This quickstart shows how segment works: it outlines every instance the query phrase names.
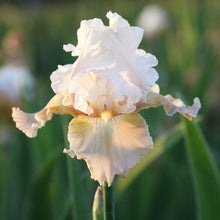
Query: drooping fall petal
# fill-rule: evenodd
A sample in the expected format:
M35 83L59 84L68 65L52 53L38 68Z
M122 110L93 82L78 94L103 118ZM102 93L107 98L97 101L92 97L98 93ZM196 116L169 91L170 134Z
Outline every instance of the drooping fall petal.
M65 150L64 153L69 153L72 158L75 154L78 159L84 159L86 162L91 173L91 178L97 180L101 186L106 182L110 186L115 175L126 176L130 168L132 168L153 146L152 139L149 134L147 125L144 119L137 113L125 114L112 117L114 116L109 112L102 112L101 117L77 116L71 121L69 126L68 139L70 143L70 150Z
M63 106L62 103L64 97L61 95L55 95L44 108L40 111L36 113L31 113L31 114L23 112L18 108L13 107L12 110L12 117L16 124L16 127L22 131L29 137L35 137L37 134L38 129L44 126L46 122L47 121L51 119L54 113L58 114L62 114L67 113L73 115L77 115L76 111L70 106Z
M163 105L163 107L165 111L168 116L171 116L177 112L178 112L190 120L192 120L192 117L196 117L198 112L201 107L201 104L199 98L194 98L194 102L192 106L190 106L186 107L186 106L180 99L176 99L174 98L170 95L163 96L160 94L156 92L150 91L152 92L147 93L146 98L146 104L145 104L140 108L138 109L144 108L157 107L161 105Z

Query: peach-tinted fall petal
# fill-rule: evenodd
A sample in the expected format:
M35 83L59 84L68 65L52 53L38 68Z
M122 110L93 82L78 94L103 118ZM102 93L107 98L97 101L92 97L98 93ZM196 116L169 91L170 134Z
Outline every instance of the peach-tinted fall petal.
M66 150L63 152L68 153L72 156L76 155L78 159L84 159L89 167L91 173L91 177L99 182L102 186L106 180L109 186L110 186L115 175L126 176L130 168L132 168L153 146L152 139L149 134L148 127L144 119L137 113L125 114L117 116L113 116L110 112L103 112L100 117L93 117L80 115L76 117L70 122L68 135L68 139L70 143L70 150Z
M12 110L12 115L13 119L16 123L16 127L20 129L22 131L29 137L35 137L37 134L38 129L44 126L46 122L47 121L51 119L54 113L58 114L62 114L67 113L72 115L76 115L77 114L75 110L70 106L63 106L62 104L63 96L61 95L55 95L44 108L40 111L36 113L32 113L30 114L22 111L18 108L13 107Z

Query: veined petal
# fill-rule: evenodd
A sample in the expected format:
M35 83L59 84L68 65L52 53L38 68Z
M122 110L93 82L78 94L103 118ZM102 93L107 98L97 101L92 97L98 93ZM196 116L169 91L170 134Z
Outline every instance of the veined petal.
M110 187L115 175L126 176L130 168L132 168L153 146L152 139L149 134L147 125L144 119L137 113L125 114L113 117L111 112L105 111L107 112L102 112L101 117L92 117L80 115L75 118L70 122L69 126L68 139L70 143L70 150L64 150L72 156L76 155L78 159L84 159L91 173L91 178L97 180L101 186L106 181Z
M171 116L177 112L178 112L190 120L192 120L192 117L196 117L198 112L201 107L201 104L199 98L194 98L194 104L191 106L186 107L184 103L179 99L176 99L174 98L170 95L162 96L161 94L154 92L148 92L147 95L146 100L147 98L147 103L143 106L138 109L139 110L143 108L157 107L161 105L163 105L165 111L167 115Z
M37 134L38 129L44 126L46 122L47 121L51 119L54 113L57 114L62 114L66 113L70 114L74 116L78 114L74 110L71 106L64 106L62 105L62 101L64 97L61 95L55 95L44 108L40 111L36 113L31 113L31 114L23 112L18 108L13 107L12 110L12 117L16 124L16 127L22 131L29 137L35 137Z

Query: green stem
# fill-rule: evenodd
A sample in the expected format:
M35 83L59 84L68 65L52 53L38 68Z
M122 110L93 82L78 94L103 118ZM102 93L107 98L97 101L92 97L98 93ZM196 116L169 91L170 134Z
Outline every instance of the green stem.
M102 187L98 186L98 187L95 194L94 198L93 207L93 220L104 220L104 213L103 196L103 191Z
M69 189L71 194L70 199L71 197L71 202L73 205L73 207L74 219L81 220L82 220L88 219L87 212L88 214L88 210L86 208L85 197L84 193L82 189L82 184L80 180L81 180L79 173L80 173L78 165L76 158L72 158L68 157L67 160L67 165L69 181Z
M87 206L86 203L86 199L85 194L83 190L83 186L82 181L80 177L80 169L79 164L76 158L72 158L69 156L67 156L67 165L68 181L69 185L70 201L72 208L72 216L74 220L82 220L89 219ZM69 144L67 141L67 136L66 127L68 123L67 122L64 117L62 121L63 126L64 140L65 146L68 146Z
M113 186L109 187L108 186L106 182L105 182L102 188L103 188L103 192L104 208L104 220L113 220L115 219L114 206L114 199L113 190Z

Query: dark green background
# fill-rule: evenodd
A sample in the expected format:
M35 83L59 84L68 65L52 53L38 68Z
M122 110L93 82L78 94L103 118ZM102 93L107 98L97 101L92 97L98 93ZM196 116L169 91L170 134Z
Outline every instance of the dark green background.
M162 94L171 94L184 100L190 106L194 97L198 95L202 104L198 120L202 131L219 170L220 164L220 113L219 109L220 79L219 71L220 51L220 4L218 0L206 0L198 1L194 0L140 1L136 0L92 1L81 0L75 1L18 1L7 1L3 0L0 4L0 43L8 31L14 29L22 30L25 40L25 58L37 82L35 99L31 102L23 102L20 107L25 111L35 112L41 109L53 95L49 78L50 74L56 69L58 64L73 63L74 59L70 54L62 50L63 44L72 43L77 44L76 32L82 19L100 17L107 26L107 19L105 15L108 10L119 13L128 20L131 25L136 25L137 17L142 8L146 5L154 3L166 10L169 16L170 25L166 31L153 39L144 39L139 47L155 55L159 59L159 64L156 68L160 76L158 81ZM77 167L82 188L86 198L87 212L91 219L93 197L98 184L90 179L90 175L85 163L81 161L67 161L67 156L62 153L64 147L67 147L66 135L68 123L72 118L66 116L56 116L42 128L35 139L29 139L17 129L11 119L7 125L10 129L10 141L6 144L0 143L0 218L9 220L18 219L74 219L75 213L70 192L70 175L67 166L68 162ZM186 142L182 128L177 135L169 136L168 130L172 132L176 124L181 123L180 116L167 117L161 107L156 109L149 109L141 112L149 125L151 135L155 141L162 137L168 137L164 144L166 150L152 159L152 163L142 167L138 176L129 179L129 184L117 177L115 183L116 214L117 219L178 220L195 220L197 215L197 203L190 166L185 148ZM1 119L10 114L1 112ZM214 205L215 201L207 201L210 206ZM1 57L0 63L4 64L4 57ZM202 176L199 181L203 182L206 177ZM195 168L192 172L197 172Z

